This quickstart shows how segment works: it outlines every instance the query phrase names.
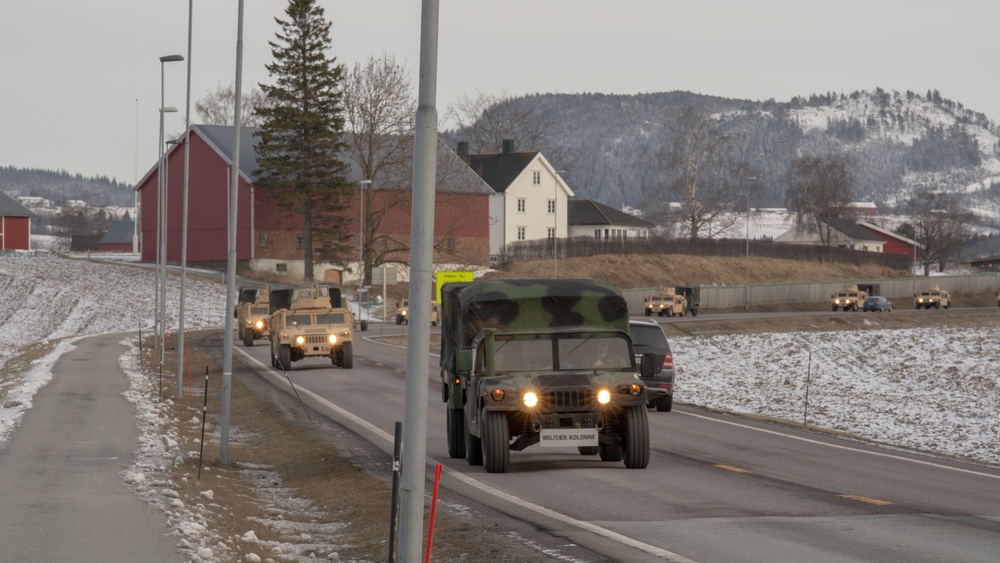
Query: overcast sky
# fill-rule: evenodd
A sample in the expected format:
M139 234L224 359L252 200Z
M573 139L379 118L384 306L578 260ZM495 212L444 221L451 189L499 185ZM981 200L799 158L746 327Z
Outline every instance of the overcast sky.
M785 101L796 95L881 89L924 93L929 89L1000 121L1000 75L998 71L1000 3L995 0L841 0L833 3L803 0L720 0L703 2L672 0L503 0L442 0L440 6L437 106L440 117L462 95L596 92L622 94L682 90L727 97ZM109 176L130 184L156 164L161 75L160 55L187 54L188 0L23 0L0 5L0 46L4 54L0 72L0 166L65 170L74 174ZM332 24L333 57L347 66L387 52L410 70L416 87L419 58L420 0L319 0ZM194 0L191 120L197 122L193 104L211 90L235 81L238 0ZM244 9L243 88L270 80L264 67L271 59L269 47L288 2L282 0L246 0ZM166 116L166 133L183 132L187 63L165 64L165 104L181 111Z

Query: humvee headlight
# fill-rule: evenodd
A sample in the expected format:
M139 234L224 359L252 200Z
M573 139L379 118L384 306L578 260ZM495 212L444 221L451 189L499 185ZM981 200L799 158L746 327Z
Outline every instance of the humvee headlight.
M261 329L263 329L264 325L264 322L260 320L256 322L256 328Z
M328 336L328 342L331 344L336 344L337 340L337 336L334 334L332 334Z
M602 389L598 392L597 397L598 403L603 405L609 403L611 399L611 393L606 389Z
M636 383L634 383L629 386L629 394L633 396L638 396L642 391L642 386Z
M536 393L528 391L524 394L523 398L523 402L525 406L530 407L535 407L538 402L538 397Z
M305 339L304 337L300 335L301 336L297 336L295 341L296 341L297 344L302 345L305 343Z
M497 388L492 390L490 394L494 401L501 401L505 398L505 393L501 388Z

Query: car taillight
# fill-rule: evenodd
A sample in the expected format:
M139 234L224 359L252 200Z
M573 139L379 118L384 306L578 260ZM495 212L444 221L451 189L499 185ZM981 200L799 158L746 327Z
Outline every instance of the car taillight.
M663 364L662 365L662 369L673 369L674 367L672 353L667 353L664 358Z

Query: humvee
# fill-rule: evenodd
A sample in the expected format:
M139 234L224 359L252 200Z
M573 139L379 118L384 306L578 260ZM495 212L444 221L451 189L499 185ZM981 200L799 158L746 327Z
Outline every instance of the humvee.
M938 309L942 308L949 309L951 304L950 295L948 291L942 290L936 285L929 285L918 294L915 294L915 309L928 309L933 308Z
M645 306L644 316L650 316L655 313L658 316L683 316L687 314L688 310L688 304L687 300L683 294L678 294L672 286L668 288L660 288L657 295L650 297L644 298Z
M269 321L272 366L287 371L291 369L291 363L309 357L329 357L333 365L349 369L353 367L353 340L354 314L348 309L343 307L339 288L318 284L312 284L297 287L293 290L287 307L274 311Z
M834 312L839 310L848 311L857 311L869 295L866 291L860 290L856 284L846 284L843 291L831 294L831 308Z
M270 290L268 286L263 286L252 292L241 288L240 296L241 300L236 309L238 328L238 334L244 345L249 347L254 345L254 340L268 337L268 321L271 313L269 304Z
M397 309L396 320L396 325L409 324L408 298L401 301L403 302L397 302L396 305ZM437 326L439 319L439 312L437 303L432 300L431 304L430 316L431 326Z

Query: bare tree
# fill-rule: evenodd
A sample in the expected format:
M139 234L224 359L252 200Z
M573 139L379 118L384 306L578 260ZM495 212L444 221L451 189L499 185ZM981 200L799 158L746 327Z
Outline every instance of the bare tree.
M200 100L196 102L195 108L200 120L205 124L214 125L234 125L233 119L235 110L235 92L234 83L227 86L218 86L215 90L208 93ZM260 125L262 120L258 113L258 109L264 107L267 102L266 96L259 87L252 86L248 91L242 91L241 114L241 126L255 127Z
M943 271L946 265L954 256L960 247L972 237L972 231L968 226L974 218L973 214L960 206L956 198L944 193L937 193L925 188L917 191L906 201L905 207L911 218L912 231L914 240L921 245L924 265L924 274L929 275L931 263L938 264L939 271Z
M788 188L785 199L787 209L795 216L795 224L799 226L814 225L823 245L828 246L832 243L834 230L830 220L838 218L850 218L856 214L850 205L852 198L852 179L848 169L847 157L840 155L826 155L824 156L801 156L791 163L788 175Z
M73 239L83 239L88 249L97 249L100 241L107 230L110 220L103 209L96 209L88 207L71 206L62 208L53 219L54 232L57 238L56 248L69 250Z

